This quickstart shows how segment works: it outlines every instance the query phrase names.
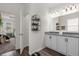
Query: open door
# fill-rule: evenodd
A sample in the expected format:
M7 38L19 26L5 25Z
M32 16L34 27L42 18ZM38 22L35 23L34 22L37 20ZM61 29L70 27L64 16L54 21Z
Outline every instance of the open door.
M21 28L19 29L21 29L20 42L21 43L20 45L21 51L20 49L20 54L22 54L23 49L27 47L29 47L29 25L28 14L27 16L23 17L20 24Z

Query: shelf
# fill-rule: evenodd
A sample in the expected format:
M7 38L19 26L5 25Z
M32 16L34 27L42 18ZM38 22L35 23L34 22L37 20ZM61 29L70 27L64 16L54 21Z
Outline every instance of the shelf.
M34 21L40 21L40 19L31 19Z
M35 16L32 16L32 22L31 20L32 25L31 23L32 28L32 31L40 31L40 18L37 17L37 15L33 15Z
M41 26L37 23L32 23L33 26Z

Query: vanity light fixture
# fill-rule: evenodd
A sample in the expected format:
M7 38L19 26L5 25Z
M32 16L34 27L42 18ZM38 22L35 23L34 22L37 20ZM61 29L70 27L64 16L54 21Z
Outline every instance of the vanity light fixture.
M70 10L72 10L72 7L70 7Z
M66 12L68 11L67 7L66 10L65 8Z
M70 13L77 12L79 7L77 6L75 5L77 4L71 4L73 5L66 6L66 7L59 10L55 10L53 13L53 17L56 17L62 15L69 14Z

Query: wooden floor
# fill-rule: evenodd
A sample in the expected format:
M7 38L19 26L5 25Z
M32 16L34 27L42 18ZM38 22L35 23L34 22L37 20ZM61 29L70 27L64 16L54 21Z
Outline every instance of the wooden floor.
M41 56L64 56L64 55L57 52L48 48L45 48L38 52L40 55ZM29 56L29 52L28 54L29 50L29 48L27 47L25 48L24 49L21 55L22 56Z
M29 52L28 54L29 50L28 47L25 47L21 55L20 54L20 49L15 50L11 51L1 54L0 55L1 56L29 56Z
M21 55L22 56L29 56L29 47L25 47L23 50L23 51Z
M40 51L39 52L41 56L64 56L64 55L57 52L53 50L48 48L45 48Z
M11 51L0 55L1 56L29 56L29 47L25 47L21 55L20 54L20 50L19 49L17 50ZM41 56L64 56L64 55L57 52L48 48L45 48L38 52L40 55Z

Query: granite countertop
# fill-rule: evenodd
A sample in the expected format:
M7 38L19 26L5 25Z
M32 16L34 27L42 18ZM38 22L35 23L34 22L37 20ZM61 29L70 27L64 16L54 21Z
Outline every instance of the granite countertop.
M79 33L75 33L69 32L63 32L61 36L61 34L58 33L60 32L45 32L45 34L50 35L60 36L69 37L75 38L79 38Z

